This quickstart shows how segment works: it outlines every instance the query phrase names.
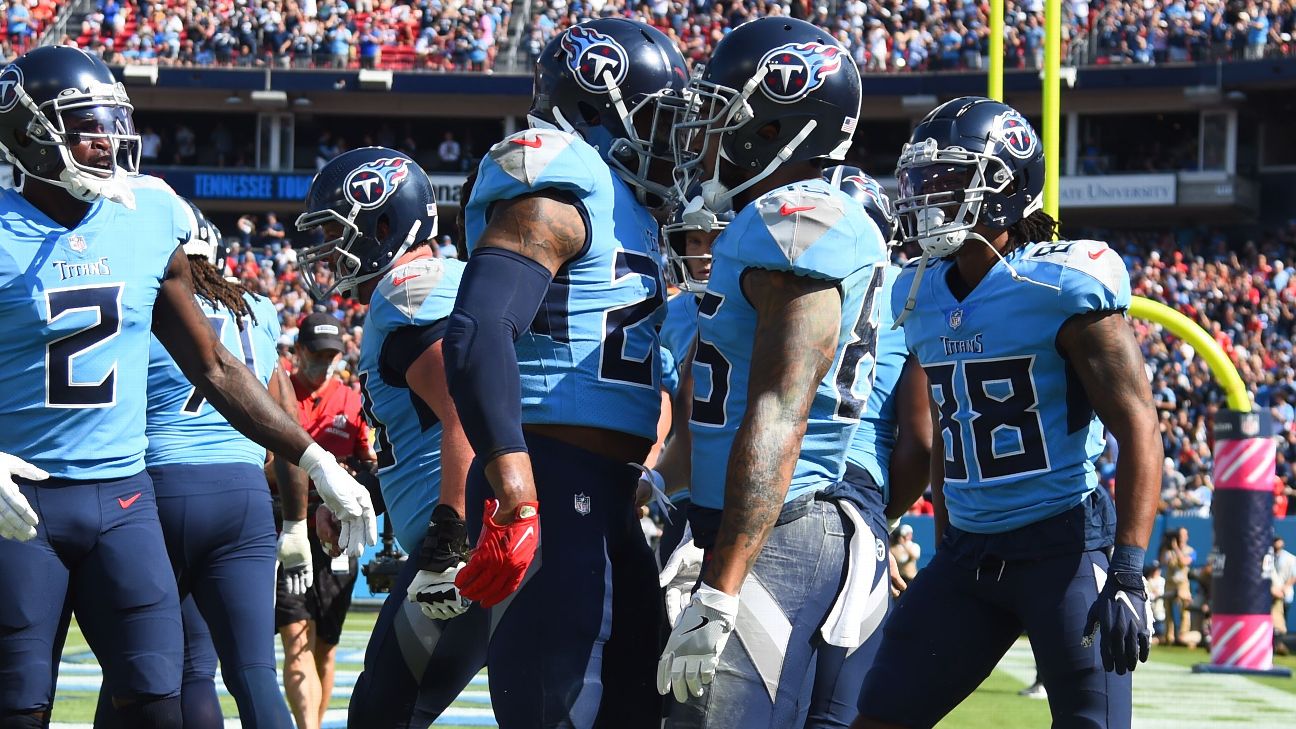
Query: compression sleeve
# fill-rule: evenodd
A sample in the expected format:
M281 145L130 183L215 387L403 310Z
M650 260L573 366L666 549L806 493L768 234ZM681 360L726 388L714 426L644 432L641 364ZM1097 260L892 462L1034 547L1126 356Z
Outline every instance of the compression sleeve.
M512 251L494 247L475 250L465 268L454 309L450 315L443 344L449 388L466 435L476 454L486 463L503 454L527 451L521 425L521 393L515 343L528 329L543 301L552 277L548 269L532 259Z

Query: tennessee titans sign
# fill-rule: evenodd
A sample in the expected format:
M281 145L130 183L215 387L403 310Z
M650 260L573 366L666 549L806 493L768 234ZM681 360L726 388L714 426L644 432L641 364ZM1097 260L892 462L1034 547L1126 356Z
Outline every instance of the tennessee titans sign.
M780 103L792 103L805 97L823 85L827 77L839 71L842 65L844 53L840 47L812 42L798 44L788 43L771 50L762 58L758 67L765 71L760 83L761 91L773 101Z
M14 65L7 65L0 73L0 113L7 113L17 106L19 102L19 91L23 84L23 75L21 69Z
M383 204L409 175L409 160L401 157L393 157L380 159L357 168L348 175L344 182L344 194L346 198L363 209L376 208Z
M561 48L566 54L566 62L578 84L589 91L597 93L607 92L614 86L619 86L625 79L629 65L627 52L623 46L614 39L596 30L579 26L572 26L561 40Z
M993 136L1012 156L1021 159L1028 159L1033 155L1038 144L1037 137L1027 121L1017 111L1009 111L1001 114L995 120Z

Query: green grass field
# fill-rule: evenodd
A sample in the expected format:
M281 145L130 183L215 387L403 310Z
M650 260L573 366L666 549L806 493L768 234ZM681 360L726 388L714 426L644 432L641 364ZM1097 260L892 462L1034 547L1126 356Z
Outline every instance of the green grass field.
M1191 665L1208 661L1207 651L1157 645L1148 664L1135 673L1135 729L1187 729L1228 726L1264 729L1290 726L1292 716L1296 715L1296 680L1283 678L1259 678L1191 674ZM1047 701L1019 697L1017 692L1030 682L1034 670L1028 644L1021 640L980 688L939 725L945 729L1035 729L1050 725ZM88 729L93 717L97 695L95 691L69 690L58 693L53 720L60 726ZM355 611L348 618L343 645L362 645L376 618L375 612ZM75 622L69 634L65 651L66 657L84 656L89 649ZM238 716L231 698L221 697L226 718ZM1275 664L1296 669L1296 657L1275 657ZM330 705L332 709L346 709L346 695L335 696ZM339 662L339 671L360 671L360 663ZM485 708L478 704L455 704L463 708Z

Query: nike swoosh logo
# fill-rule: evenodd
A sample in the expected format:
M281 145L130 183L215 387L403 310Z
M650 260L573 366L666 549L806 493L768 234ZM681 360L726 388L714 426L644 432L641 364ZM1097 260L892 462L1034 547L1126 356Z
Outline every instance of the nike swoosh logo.
M535 149L542 147L542 140L538 138L528 140L523 138L515 138L508 140L512 143Z
M681 634L682 635L686 635L690 633L694 632L703 628L710 622L710 618L703 616L698 616L701 622L697 625Z
M779 211L782 216L787 216L799 212L807 211L815 209L815 206L801 206L791 207L785 203L780 207Z
M1096 260L1109 250L1109 248L1104 248L1098 251L1087 253L1088 257L1092 260Z
M399 286L408 281L421 275L417 273L401 277L393 277L392 282L393 286Z
M1137 610L1135 609L1129 596L1125 591L1118 591L1115 596L1115 600L1124 604L1130 611L1135 619L1135 620L1139 620L1141 616Z
M127 509L137 501L143 492L138 492L127 499L118 498L117 501L122 509Z
M526 540L526 539L534 534L534 526L528 526L510 552L511 553L516 551Z

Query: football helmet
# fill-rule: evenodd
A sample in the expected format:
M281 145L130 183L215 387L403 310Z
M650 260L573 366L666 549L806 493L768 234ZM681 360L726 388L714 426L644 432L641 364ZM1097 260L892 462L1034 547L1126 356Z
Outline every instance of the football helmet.
M868 215L877 225L883 236L884 240L891 244L897 236L898 224L888 196L880 183L857 167L848 165L838 165L824 170L824 179L860 203Z
M665 269L666 280L681 290L698 294L706 292L706 280L695 278L688 265L690 261L710 262L712 254L692 256L687 254L686 239L688 232L720 232L735 218L732 210L717 214L704 207L700 191L695 189L687 195L684 205L677 208L670 223L662 227L662 232L665 240L667 265Z
M296 220L297 230L306 231L332 222L341 226L341 235L299 251L299 267L311 293L319 301L337 291L350 297L358 284L382 275L413 245L434 237L437 232L438 216L434 190L426 174L412 159L400 152L382 147L366 147L348 151L334 158L321 169L312 181L305 202L306 210ZM325 289L315 278L314 268L319 261L328 261L334 282Z
M597 149L621 178L634 188L641 203L657 206L672 200L670 138L671 113L658 105L662 97L680 98L687 81L686 65L675 43L655 27L623 18L601 18L574 25L552 38L536 63L532 105L528 115L531 127L554 128L578 135Z
M46 46L29 51L0 70L0 146L6 158L27 177L64 188L77 199L88 202L104 197L134 208L134 194L128 179L139 172L141 144L132 119L133 108L122 84L116 80L100 58L75 47ZM76 161L71 149L83 141L93 142L106 141L104 153L93 165Z
M1003 231L1041 208L1045 168L1041 140L1024 116L1006 104L983 97L961 97L938 106L919 123L902 150L896 170L900 190L895 205L905 242L916 241L929 256L942 257L956 253L969 237L983 238L971 232L978 224Z
M683 99L676 106L677 120L672 141L677 189L685 191L700 183L706 207L718 212L732 208L732 197L772 174L780 164L813 160L842 160L851 143L859 116L861 91L859 71L849 55L827 32L807 22L787 17L764 17L736 27L718 43L707 65L696 69ZM721 181L722 167L729 165L728 178L736 185L731 189Z

